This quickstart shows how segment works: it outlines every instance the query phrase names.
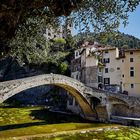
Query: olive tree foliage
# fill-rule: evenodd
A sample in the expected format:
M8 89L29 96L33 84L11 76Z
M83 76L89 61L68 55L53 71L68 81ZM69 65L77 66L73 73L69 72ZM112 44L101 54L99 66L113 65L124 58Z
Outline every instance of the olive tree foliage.
M65 16L70 16L73 20L75 24L75 26L81 26L79 30L82 30L84 25L88 29L91 24L94 28L94 31L109 30L118 27L120 21L121 19L124 24L124 26L127 22L126 21L128 17L128 12L130 12L134 11L140 0L33 0L2 0L0 4L0 43L4 42L4 43L9 39L15 35L15 32L19 26L26 22L27 19L32 17L33 18L38 17L45 18L47 22L51 22L52 25L53 23L51 19L60 16L64 15Z
M122 23L125 27L128 23L128 17L129 12L133 12L139 4L140 0L83 0L81 4L78 6L78 10L73 11L71 15L72 18L75 24L75 27L79 26L79 30L81 31L85 31L92 30L96 33L99 32L111 31L118 28L120 23Z
M0 3L0 44L4 44L7 43L8 40L15 36L15 33L18 27L23 25L26 21L29 18L33 18L38 17L46 19L47 22L49 23L49 22L53 24L52 19L59 17L57 16L65 15L65 16L69 15L72 10L76 8L76 3L80 3L82 1L80 0L1 0Z
M39 65L43 63L53 63L57 65L68 53L64 52L63 49L59 49L59 47L56 51L52 51L54 48L54 50L61 45L61 48L64 48L65 40L62 41L64 42L59 42L60 38L59 40L50 41L46 40L45 35L46 28L52 28L52 26L50 24L46 23L44 19L40 18L29 18L26 22L25 24L18 28L17 33L16 31L16 36L10 40L10 46L11 50L9 54L16 58L20 63L21 64L25 63L28 64L35 64ZM56 23L53 27L55 31L55 28L59 26ZM57 23L59 22L55 19L53 20Z
M29 61L34 60L35 62L40 61L39 57L44 60L48 58L48 54L45 50L52 49L47 46L53 46L46 42L43 36L43 31L45 26L49 28L50 24L52 26L58 25L62 22L67 21L72 21L75 28L79 28L80 32L92 30L96 33L98 32L111 31L117 28L121 21L124 25L127 25L128 13L134 11L138 4L139 4L140 0L81 0L34 0L36 1L28 0L5 0L0 2L0 43L2 47L6 45L2 44L10 44L12 55L23 58ZM66 17L69 20L65 20ZM36 44L40 44L37 47ZM1 53L4 49L1 49Z

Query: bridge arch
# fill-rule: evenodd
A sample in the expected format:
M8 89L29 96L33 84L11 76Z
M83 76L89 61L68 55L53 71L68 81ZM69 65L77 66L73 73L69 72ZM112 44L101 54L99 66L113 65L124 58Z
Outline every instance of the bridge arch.
M128 113L134 112L138 112L139 110L138 106L140 105L140 98L128 96L120 94L116 94L110 93L106 91L101 91L97 89L93 89L86 86L82 83L72 78L66 76L54 74L43 74L45 75L40 75L26 78L8 81L4 82L0 82L0 103L4 102L7 99L15 95L16 94L20 93L25 90L43 85L55 85L62 88L66 90L72 95L75 97L81 108L83 112L83 117L87 119L95 120L96 117L98 112L98 114L99 118L105 119L103 120L109 119L110 114L114 114L116 112L115 109L118 110L120 108L123 110L130 110L131 108L132 112L128 111ZM96 110L97 112L95 112L95 108L92 108L92 104L94 97L95 98L99 99L94 103L98 103L100 104L96 106ZM113 105L112 110L111 110L111 105ZM124 106L124 109L122 107L120 106ZM114 111L114 113L112 112L113 109Z
M126 100L122 99L120 99L120 97L109 96L108 99L108 100L112 105L116 104L120 104L124 105L129 106L128 102Z
M127 116L129 113L129 105L127 101L126 103L126 101L119 98L110 96L109 98L108 96L108 100L110 104L110 115L113 116L111 115L116 116Z
M90 103L87 98L85 92L88 92L87 87L85 87L85 85L78 81L72 78L65 76L54 74L47 74L43 75L35 76L31 77L22 79L8 81L6 82L1 82L0 85L0 102L2 102L15 95L16 94L20 93L22 91L35 87L43 85L55 85L64 89L70 93L71 95L75 97L79 104L83 112L84 117L88 119L93 119L96 115L92 108L91 107ZM98 98L98 95L96 95L94 96ZM90 92L89 93L90 95Z

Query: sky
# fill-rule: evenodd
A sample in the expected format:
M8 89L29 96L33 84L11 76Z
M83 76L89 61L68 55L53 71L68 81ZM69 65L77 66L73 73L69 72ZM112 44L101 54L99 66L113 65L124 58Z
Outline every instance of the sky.
M136 10L130 13L129 16L128 20L129 24L124 28L123 24L122 26L121 24L118 30L123 33L127 34L132 35L140 39L140 4L139 4L136 9ZM72 34L74 35L78 33L78 30L74 30Z
M129 23L124 29L123 25L120 26L119 31L124 33L127 34L132 35L140 39L140 5L139 5L134 12L130 13L128 21Z

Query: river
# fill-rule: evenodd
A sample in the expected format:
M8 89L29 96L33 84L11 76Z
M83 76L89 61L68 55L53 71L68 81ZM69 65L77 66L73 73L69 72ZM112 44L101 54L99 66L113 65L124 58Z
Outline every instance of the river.
M123 126L116 124L112 124L98 123L85 120L77 116L73 115L69 115L57 113L50 112L49 110L42 107L0 107L0 140L11 140L20 139L29 140L27 139L34 140L82 140L94 140L92 139L101 140L140 140L140 128Z

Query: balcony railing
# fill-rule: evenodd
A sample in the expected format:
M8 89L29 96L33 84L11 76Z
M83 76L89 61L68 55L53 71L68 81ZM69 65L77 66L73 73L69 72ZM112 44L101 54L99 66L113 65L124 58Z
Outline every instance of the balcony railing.
M105 63L99 61L98 64L99 67L105 67Z

